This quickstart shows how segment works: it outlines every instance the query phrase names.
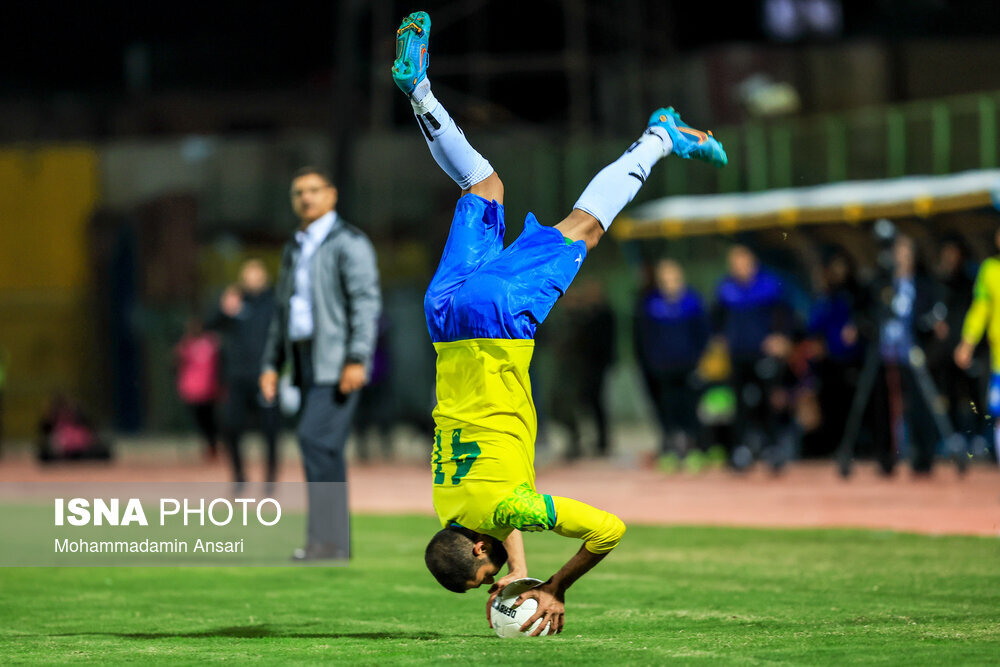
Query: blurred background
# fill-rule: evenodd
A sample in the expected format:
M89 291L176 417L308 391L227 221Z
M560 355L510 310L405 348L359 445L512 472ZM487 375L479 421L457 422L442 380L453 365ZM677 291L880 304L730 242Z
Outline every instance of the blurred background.
M993 236L1000 222L987 179L998 182L1000 14L990 0L750 0L740 3L588 0L373 2L196 3L181 1L157 9L126 3L26 3L9 8L0 53L0 415L4 448L33 443L56 395L72 401L108 436L190 433L196 422L176 390L176 346L191 318L208 322L246 259L260 258L272 273L296 223L287 198L291 173L306 163L330 169L340 190L339 213L372 237L378 252L385 303L380 391L369 391L366 425L390 434L398 426L430 445L434 358L423 321L422 296L439 257L457 191L435 166L389 74L398 19L422 8L434 19L431 74L436 94L505 180L509 243L529 210L548 225L561 219L593 174L635 140L652 109L672 104L695 127L714 130L731 158L723 171L670 159L656 170L610 238L601 244L543 331L533 368L544 446L565 457L615 453L633 447L621 433L645 432L646 455L668 468L694 451L730 459L742 445L776 467L799 456L830 457L846 436L857 453L877 456L881 433L890 433L901 456L916 428L898 408L877 354L880 281L892 273L898 236L912 237L915 265L930 285L928 310L912 319L934 386L920 397L933 411L937 454L992 458L992 428L983 415L988 364L981 354L967 377L950 360L979 262L997 252ZM733 359L732 312L717 288L741 258L782 285L762 334L782 338L758 358ZM780 191L835 184L871 181L815 214L781 202L764 211L744 203L698 199L689 213L663 209L670 197ZM686 352L662 356L677 340L651 304L680 274L700 299L703 321ZM911 176L942 177L886 203L869 201L881 182ZM694 423L681 423L662 406L669 381L690 395ZM868 359L872 378L853 433L844 434ZM975 170L987 178L949 185L948 176ZM733 381L741 366L753 378ZM392 456L391 444L371 455Z

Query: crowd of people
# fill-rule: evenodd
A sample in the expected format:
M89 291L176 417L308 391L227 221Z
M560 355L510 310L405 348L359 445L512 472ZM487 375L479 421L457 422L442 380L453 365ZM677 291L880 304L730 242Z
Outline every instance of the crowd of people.
M797 457L837 456L846 475L855 456L874 457L882 473L891 475L899 462L908 459L915 474L927 474L941 455L952 457L962 470L969 459L988 457L992 448L986 383L990 376L984 359L973 354L985 324L973 335L965 322L974 294L969 254L960 238L945 238L933 270L922 270L913 239L900 233L891 239L874 279L862 285L847 253L831 250L815 277L809 309L794 308L786 280L762 265L751 248L737 244L728 251L727 274L720 279L710 304L686 283L682 265L669 258L656 263L651 284L639 296L635 310L635 352L661 431L661 466L671 470L684 460L697 469L709 457L741 470L760 460L776 471Z
M732 245L726 257L727 270L708 299L689 285L681 262L665 257L651 267L649 284L637 293L633 323L633 351L659 434L657 461L665 471L725 464L738 471L760 461L777 471L797 458L874 458L883 474L891 474L901 460L908 460L916 473L929 473L936 458L951 457L964 466L969 459L988 458L994 450L987 400L988 362L983 353L956 360L956 351L963 346L962 328L973 300L974 264L960 238L945 238L932 269L921 268L913 239L899 234L886 248L886 258L873 280L862 282L848 253L832 249L814 273L808 308L792 300L787 277L764 266L750 246ZM217 457L217 441L230 460L235 481L246 480L241 441L248 426L258 427L266 445L266 481L275 481L278 470L277 434L283 420L276 403L262 400L258 372L276 302L266 268L258 259L243 265L238 283L225 289L212 317L191 323L177 348L177 388L204 440L206 458ZM561 396L542 417L566 428L565 458L614 453L606 384L615 359L617 318L600 281L585 280L564 295L564 318L542 344L551 351ZM358 458L391 460L393 415L383 409L390 392L386 316L380 318L371 374L357 410ZM593 446L586 444L586 422L593 422Z

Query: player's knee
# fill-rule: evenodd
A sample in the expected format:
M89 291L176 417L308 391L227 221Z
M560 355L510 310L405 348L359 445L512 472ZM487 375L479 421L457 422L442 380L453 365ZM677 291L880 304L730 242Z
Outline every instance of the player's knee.
M502 204L504 196L504 186L502 181L495 170L489 176L470 187L466 192L474 194L488 201L495 201Z
M589 251L595 247L606 232L600 222L591 214L580 209L573 209L570 214L555 226L568 240L573 241L583 240Z

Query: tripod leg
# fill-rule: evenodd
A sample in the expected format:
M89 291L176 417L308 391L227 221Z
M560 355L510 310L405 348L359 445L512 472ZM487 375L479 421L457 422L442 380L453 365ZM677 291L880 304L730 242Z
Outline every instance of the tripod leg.
M877 346L871 343L868 348L865 360L845 426L842 439L837 449L836 456L840 474L845 478L850 475L857 438L860 430L862 419L877 378L880 365Z
M940 436L946 443L950 443L954 434L954 428L944 410L940 394L927 369L925 361L926 357L921 348L915 346L911 349L910 358L910 363L917 385L925 404L930 410ZM966 458L963 451L953 451L952 455L960 474L965 472L967 464Z

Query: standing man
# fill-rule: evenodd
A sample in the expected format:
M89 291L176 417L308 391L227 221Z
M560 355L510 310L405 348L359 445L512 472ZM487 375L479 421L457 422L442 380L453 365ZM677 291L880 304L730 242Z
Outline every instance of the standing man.
M875 283L874 304L875 320L878 324L878 349L882 364L878 389L873 398L876 418L874 428L876 454L882 475L891 475L903 449L903 442L908 442L912 451L912 467L915 474L929 474L932 469L935 445L939 434L934 418L935 397L929 395L920 383L920 366L925 364L923 353L914 354L914 350L924 348L934 326L935 287L918 268L915 242L910 236L899 234L892 245L892 274Z
M728 274L717 286L714 317L716 330L726 341L732 364L730 383L736 400L736 428L730 463L737 470L743 470L752 463L754 457L775 444L779 417L772 406L772 392L778 383L790 350L791 313L786 303L781 283L777 277L760 267L757 257L746 245L734 245L727 255Z
M341 559L349 558L345 447L360 390L367 382L375 345L381 298L374 247L364 233L340 219L335 210L338 193L327 173L313 167L305 167L295 172L290 191L293 210L300 220L300 228L284 249L276 291L276 309L263 355L260 389L268 403L276 400L279 372L287 362L292 365L293 381L303 393L297 432L309 488L309 509L306 547L295 551L294 560Z
M222 411L223 436L230 454L235 483L245 483L245 472L240 442L248 423L255 418L267 446L267 462L266 481L269 485L275 482L277 475L277 439L280 423L279 409L274 403L262 401L258 384L261 362L275 308L274 295L267 270L260 259L249 259L241 266L238 285L228 287L221 296L218 313L210 325L222 333L223 368L226 388Z
M610 454L610 430L604 395L608 371L614 362L615 344L615 315L599 282L592 279L580 284L565 296L564 313L567 321L559 328L553 350L557 363L556 373L561 387L559 396L553 406L553 416L567 427L570 435L566 458L570 460L578 459L584 454L581 429L582 415L589 415L593 417L597 433L596 454L604 458Z
M683 267L674 259L660 259L655 268L655 287L641 297L637 307L635 331L636 352L662 432L660 452L663 467L673 467L693 449L698 440L697 402L700 394L696 370L710 336L710 323L700 295L686 283Z

